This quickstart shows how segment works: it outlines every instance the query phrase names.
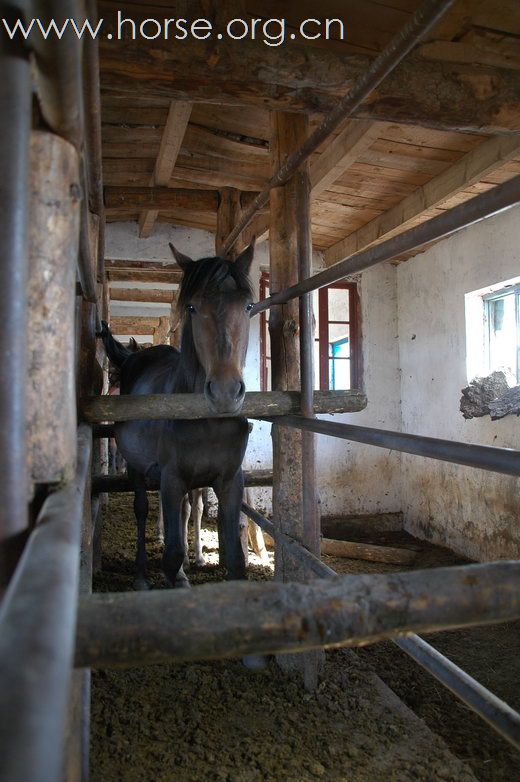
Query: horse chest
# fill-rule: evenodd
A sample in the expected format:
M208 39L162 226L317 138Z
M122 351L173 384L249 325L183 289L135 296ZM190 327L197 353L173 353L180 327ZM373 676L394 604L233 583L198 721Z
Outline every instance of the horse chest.
M189 488L194 488L212 485L219 480L232 478L241 466L248 440L247 419L206 419L198 421L181 421L169 422L164 428L160 443L158 460L161 470L166 468L175 470L186 483Z

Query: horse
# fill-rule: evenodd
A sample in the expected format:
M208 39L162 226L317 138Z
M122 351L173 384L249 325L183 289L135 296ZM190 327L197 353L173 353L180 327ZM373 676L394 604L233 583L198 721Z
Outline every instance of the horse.
M239 522L244 483L241 467L248 440L248 422L240 414L245 394L243 374L247 348L253 296L249 273L254 253L254 240L233 262L223 257L208 257L194 261L170 244L170 248L183 273L177 302L183 319L181 349L161 344L133 353L114 338L103 321L101 335L109 360L121 371L121 393L135 395L149 394L204 393L209 413L227 417L192 420L130 421L117 423L115 427L116 442L128 465L128 473L134 484L134 510L137 522L136 589L147 589L145 535L148 504L146 493L146 477L159 477L165 532L165 544L162 565L168 584L177 587L188 587L189 583L182 566L185 555L185 536L181 507L187 492L209 486L213 488L218 500L218 523L223 532L228 579L246 578L244 554L240 541Z

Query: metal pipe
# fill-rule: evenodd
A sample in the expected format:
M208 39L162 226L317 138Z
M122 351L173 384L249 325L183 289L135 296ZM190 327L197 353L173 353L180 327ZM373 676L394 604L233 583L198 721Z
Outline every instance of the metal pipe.
M445 237L471 225L520 204L520 175L457 206L427 221L381 243L353 255L298 284L289 287L255 304L251 312L251 317L272 306L282 304L305 293L324 287L382 262L389 261L398 256Z
M520 715L507 704L489 691L473 678L417 635L412 635L404 638L393 638L392 641L459 698L515 747L520 749Z
M275 535L275 529L274 524L259 513L254 509L245 503L242 503L242 511L263 530L275 540L281 543L288 552L316 575L323 577L336 577L338 574L326 565L316 556L297 541L283 533L279 533Z
M347 440L351 440L389 449L500 473L511 475L516 477L520 475L520 450L465 443L384 430L322 420L311 420L295 416L285 416L276 420L277 425L285 425ZM271 417L262 419L275 422Z
M31 121L31 78L27 52L18 40L11 41L5 34L0 37L0 58L2 77L0 83L0 243L0 353L2 357L2 371L0 383L0 451L5 455L0 484L0 587L6 584L13 569L27 525L27 507L28 495L25 426L26 413L25 402L27 325L26 284L28 269L28 237L27 226L29 170L29 148ZM2 15L9 21L17 14L13 7L2 4Z
M288 157L286 161L273 176L264 189L253 201L229 235L224 246L224 254L229 251L242 231L247 227L258 210L264 207L269 199L270 190L286 183L297 170L338 127L344 120L348 118L373 91L392 71L428 31L432 29L452 5L455 0L427 0L384 50L374 61L363 76L308 138L302 146Z
M88 427L81 427L78 436L78 456L76 476L72 482L49 496L43 506L0 608L0 712L3 716L0 734L0 782L60 782L62 769L62 756L69 690L71 680L77 607L80 543L84 498L90 470L91 436Z
M417 635L411 635L405 638L392 638L394 643L440 681L505 738L516 747L520 746L520 716L510 707ZM300 546L296 541L292 541L291 552L300 547L300 560L304 561L314 574L323 578L338 577L337 573ZM274 525L255 510L244 504L241 510L270 535L274 537ZM286 546L291 542L286 537L280 541Z

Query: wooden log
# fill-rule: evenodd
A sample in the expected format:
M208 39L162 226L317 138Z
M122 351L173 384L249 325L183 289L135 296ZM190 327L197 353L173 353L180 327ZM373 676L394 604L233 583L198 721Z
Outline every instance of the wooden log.
M98 396L84 399L82 405L82 413L86 421L93 423L101 423L107 421L189 419L215 417L209 411L206 399L203 394L156 394L158 395L122 396ZM257 418L296 414L300 411L300 391L274 391L272 392L247 392L240 415L251 418ZM314 413L328 414L360 411L366 407L366 397L364 393L354 390L344 391L314 391ZM229 417L225 415L217 417Z
M295 432L275 425L272 429L273 453L273 520L276 537L283 534L312 547L312 541L308 539L304 509L304 491L302 465L304 460L302 431ZM283 290L299 280L300 239L298 206L301 200L301 180L296 175L283 186L270 191L270 230L269 239L270 261L270 286L273 291ZM295 390L300 387L300 371L299 308L298 301L294 300L284 305L270 309L269 326L271 346L272 388L277 391ZM271 162L273 173L283 166L288 156L302 145L308 137L308 121L306 117L278 112L271 115ZM282 581L306 581L310 572L281 545L275 549L275 578ZM277 660L285 670L300 670L307 689L314 689L317 682L318 659L313 655L303 658L284 656ZM313 511L313 521L318 520Z
M112 208L125 207L129 209L145 209L166 210L180 208L203 212L207 211L216 212L218 205L218 193L214 190L202 190L162 187L105 187L105 208Z
M220 192L219 203L217 213L217 229L215 239L215 249L217 255L223 255L225 240L240 218L241 210L241 195L240 191L234 188L225 187ZM239 238L227 256L233 260L244 248L244 242Z
M170 317L160 317L158 326L154 328L153 339L153 345L165 344L169 344L170 336Z
M172 45L171 41L155 39L153 57L148 42L130 39L117 41L101 39L101 80L103 89L118 94L155 96L208 103L260 106L277 110L310 113L331 111L337 104L338 99L366 74L375 57L357 52L338 52L329 47L316 49L293 42L289 46L265 47L259 41L219 42L217 51L194 39L183 41L181 45ZM378 87L374 95L354 111L356 117L478 133L498 134L517 131L520 99L516 70L466 63L426 61L409 55ZM109 15L107 11L105 30L109 30Z
M321 553L332 556L344 558L350 558L401 565L411 565L415 560L417 555L416 551L410 549L385 546L326 538L322 538L321 543Z
M76 665L102 668L125 665L142 665L235 657L247 655L363 645L404 633L425 632L511 620L520 617L520 562L498 562L494 563L385 574L353 575L314 581L310 584L255 583L239 582L200 586L192 590L157 591L138 593L99 594L80 600L76 644Z
M129 301L147 303L159 303L172 304L173 300L173 290L149 289L119 288L110 288L110 299L113 301Z
M30 199L29 214L29 273L27 293L29 311L28 332L27 430L29 467L33 482L56 483L72 478L75 467L76 441L76 402L74 392L74 369L75 355L74 332L75 282L80 213L79 206L80 196L78 155L73 146L56 135L43 132L33 132L31 139Z
M132 483L126 475L92 475L92 494L105 493L111 493L130 492L134 489ZM244 474L245 487L251 487L268 486L272 485L273 479L272 471L266 470L254 470L250 471L246 470ZM159 489L159 482L146 477L146 488L150 491L154 491Z

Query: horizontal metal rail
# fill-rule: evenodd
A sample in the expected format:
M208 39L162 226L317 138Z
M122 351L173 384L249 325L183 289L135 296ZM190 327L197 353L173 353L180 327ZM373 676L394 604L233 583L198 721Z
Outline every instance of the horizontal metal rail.
M430 458L514 476L520 476L520 450L465 443L384 430L336 422L306 419L298 416L284 416L275 420L277 424L311 431L321 434ZM262 420L274 421L275 419L262 417Z
M205 394L173 394L101 396L90 397L82 401L82 412L85 420L91 423L97 423L105 421L152 420L180 420L240 416L252 418L283 415L300 412L301 393L297 391L278 391L274 392L246 392L244 403L239 413L217 415L210 413ZM316 413L325 413L356 412L365 409L367 402L365 393L355 390L347 391L314 391L314 407Z
M0 712L3 718L0 733L0 782L56 782L60 780L69 689L72 671L77 604L83 500L89 476L92 439L87 426L79 429L77 472L73 481L47 498L39 515L37 525L31 534L0 607Z
M392 639L397 646L412 658L486 721L493 728L513 744L520 749L520 715L507 704L492 693L416 634L405 638L396 638Z
M520 716L507 704L492 693L425 641L418 635L413 634L403 638L396 637L391 639L399 648L410 656L452 692L513 745L520 748ZM293 540L292 550L300 548L300 557L314 574L322 578L339 577L337 573ZM243 505L242 510L256 523L273 537L276 543L279 539L285 548L288 539L284 535L281 539L275 533L274 524L247 505ZM455 593L447 599L457 600ZM414 592L413 597L419 599L419 594ZM448 573L451 569L438 569ZM424 572L436 573L436 570ZM466 570L470 576L471 570ZM422 586L427 589L426 583ZM517 565L520 569L520 561Z
M125 475L93 475L92 480L92 494L132 492L133 488L132 481ZM251 487L272 486L273 480L273 475L272 471L266 470L255 470L251 471L244 471L244 482L246 487ZM146 477L146 489L149 491L158 491L160 487L160 481Z
M401 255L448 236L462 229L505 210L520 204L520 175L461 204L448 210L437 216L400 234L358 253L296 284L276 293L256 304L251 311L252 316L275 305L283 304L290 300L343 279L347 276L360 272L382 262L389 261Z
M256 213L266 205L272 188L281 186L287 182L297 170L340 125L344 120L348 118L392 71L453 4L453 0L426 0L409 21L374 61L364 75L342 99L317 128L311 133L302 146L289 156L283 165L278 169L262 191L254 200L251 205L244 213L225 241L224 255L229 251L241 233L248 225Z

